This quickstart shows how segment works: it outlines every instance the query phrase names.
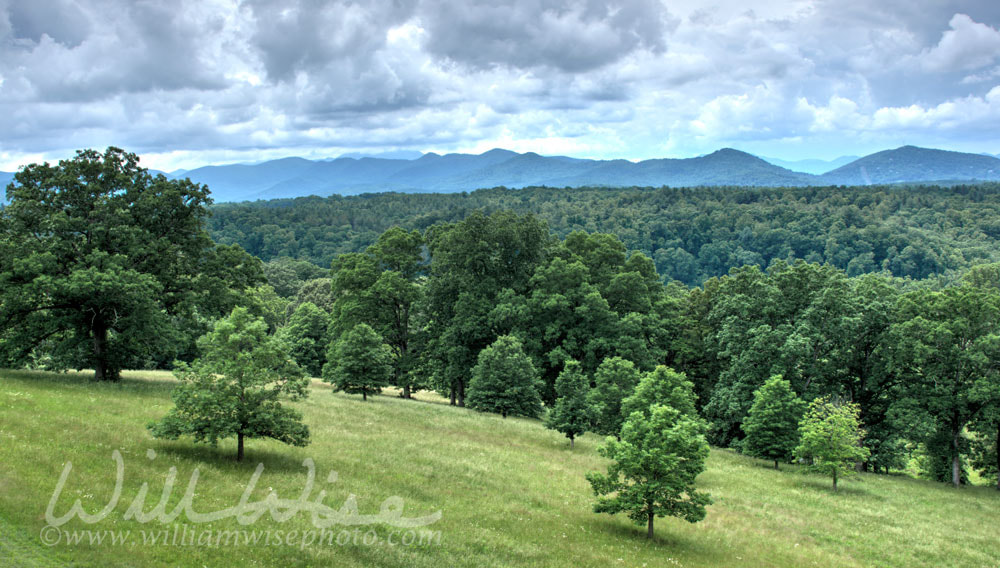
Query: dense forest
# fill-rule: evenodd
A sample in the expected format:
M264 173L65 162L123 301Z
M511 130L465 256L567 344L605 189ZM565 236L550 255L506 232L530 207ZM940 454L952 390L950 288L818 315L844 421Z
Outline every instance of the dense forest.
M213 238L221 244L236 244L266 261L280 257L302 259L327 268L336 254L361 251L392 225L423 231L436 223L459 221L475 210L535 213L561 238L576 230L616 234L629 250L641 251L654 260L658 273L665 278L696 286L711 277L724 275L733 267L751 264L766 268L772 261L801 259L833 265L852 276L884 270L895 276L916 279L951 274L983 261L1000 261L1000 184L947 186L891 186L758 189L736 188L672 188L488 189L459 194L405 194L389 193L215 205L209 227Z
M111 148L103 155L83 151L74 161L26 168L7 191L12 204L0 211L0 356L6 366L96 369L97 379L116 380L124 368L177 367L186 384L177 404L198 403L231 391L219 387L219 376L233 376L248 393L267 383L267 420L236 433L307 444L309 431L271 401L283 392L305 396L304 376L322 377L340 391L368 396L394 385L405 399L420 389L436 390L456 405L502 414L540 417L572 439L585 432L645 437L642 415L665 403L663 419L678 427L681 414L711 442L779 462L792 460L800 420L821 424L835 412L862 425L844 430L858 468L882 472L915 464L925 475L960 485L973 470L996 477L1000 464L1000 262L996 264L1000 186L751 190L693 189L484 190L468 195L373 195L214 207L215 242L208 238L208 191L202 186L148 175L130 154ZM216 439L218 420L186 421L193 411L187 408L153 432ZM775 411L792 430L772 432Z

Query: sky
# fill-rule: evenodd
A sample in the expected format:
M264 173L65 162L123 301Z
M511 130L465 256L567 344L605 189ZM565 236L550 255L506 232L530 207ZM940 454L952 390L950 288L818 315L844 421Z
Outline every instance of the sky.
M0 0L0 170L11 171L27 163L71 157L76 149L115 146L140 154L144 166L165 170L293 156L319 159L347 153L404 150L477 153L495 148L598 159L692 157L726 147L789 160L859 155L907 144L971 152L1000 153L1000 2L993 0L634 1L614 2L547 0L401 0L353 2L306 0Z

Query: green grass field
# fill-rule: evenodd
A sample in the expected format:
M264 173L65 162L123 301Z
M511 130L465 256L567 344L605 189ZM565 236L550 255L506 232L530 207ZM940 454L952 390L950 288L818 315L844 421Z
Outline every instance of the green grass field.
M0 371L0 566L437 566L1000 566L1000 492L987 487L955 488L905 477L865 475L845 481L835 495L826 478L789 468L777 473L767 463L716 449L698 483L715 498L705 521L693 525L676 519L658 519L655 541L646 541L643 529L624 518L591 513L592 495L583 474L605 467L596 450L601 441L593 435L583 436L571 451L567 439L532 420L506 419L448 406L432 395L422 394L420 402L379 395L364 404L359 397L336 394L317 382L309 399L297 404L312 432L312 445L298 449L267 441L248 441L246 462L236 464L233 440L214 448L186 441L168 442L151 439L145 425L170 409L171 376L160 372L127 373L121 384L94 384L85 375ZM326 490L324 502L337 510L354 493L361 514L375 514L383 500L395 495L405 499L404 517L418 517L441 510L441 520L425 529L440 532L439 539L407 546L387 543L392 529L383 525L359 528L362 535L372 528L380 543L359 542L236 546L167 546L142 542L140 531L173 530L173 526L122 519L143 483L150 485L145 511L158 501L170 466L178 468L177 480L167 510L179 501L194 468L200 472L193 508L201 513L236 506L258 462L266 466L251 501L263 499L271 488L282 498L297 499L306 481L303 459L312 457L317 467L316 493ZM97 512L109 501L115 482L114 449L123 454L125 479L120 503L106 519L89 526L75 519L62 530L130 531L127 544L67 543L45 546L40 539L47 505L66 461L74 466L54 513L61 516L79 498L87 512ZM244 528L232 518L199 525L178 518L191 531L225 530L282 531L281 535L312 529L309 513L301 512L283 524L265 516ZM330 470L339 472L336 482L326 483Z

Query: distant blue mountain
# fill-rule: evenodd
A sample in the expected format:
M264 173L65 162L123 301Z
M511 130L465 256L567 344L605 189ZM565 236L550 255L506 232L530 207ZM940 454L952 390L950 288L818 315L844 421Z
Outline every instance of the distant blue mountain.
M6 189L13 179L14 173L12 172L4 172L0 171L0 203L7 203L6 194Z
M764 160L770 163L793 171L818 175L823 174L858 159L858 156L842 156L832 160L809 159L790 161L767 157L759 156Z
M353 152L340 155L339 158L352 158L356 159L367 158L396 159L413 160L418 159L423 156L423 152L408 150L397 150L377 153L365 153Z
M991 181L1000 180L1000 159L985 155L921 148L913 146L905 146L900 148L875 153L864 157L819 176L820 183L835 185L859 185L897 183L920 181Z
M756 186L806 185L813 182L813 176L787 170L743 152L727 148L699 158L650 160L644 161L575 159L563 156L547 157L530 152L522 154L502 149L494 149L479 155L427 153L416 159L360 158L343 157L328 161L311 161L298 158L290 158L253 165L210 166L187 171L180 175L208 185L217 202L295 197L310 195L352 194L386 191L411 192L458 192L498 186L517 188L536 185L577 187L587 185L620 186L665 186L713 185Z
M417 158L349 157L315 161L294 157L257 163L210 166L165 174L173 178L188 178L209 187L216 202L277 199L312 195L325 196L336 194L347 195L388 191L407 192L458 192L500 186L515 188L530 186L571 187L592 186L788 186L855 185L909 182L1000 180L1000 159L988 155L962 153L906 146L855 159L820 175L788 169L771 161L805 169L802 162L812 162L816 168L835 165L848 157L829 162L815 161L785 162L778 160L768 161L738 150L723 149L704 156L684 159L654 159L637 162L625 160L591 160L496 149L480 154L424 154ZM13 177L12 173L0 172L0 188L5 188Z

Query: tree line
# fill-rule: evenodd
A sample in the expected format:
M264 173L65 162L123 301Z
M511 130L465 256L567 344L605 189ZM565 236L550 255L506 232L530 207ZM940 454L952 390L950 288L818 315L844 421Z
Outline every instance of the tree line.
M731 267L754 264L764 269L775 260L804 260L841 268L851 276L882 271L905 278L951 277L975 264L1000 261L1000 183L974 185L792 188L534 188L512 190L497 188L457 194L407 194L389 193L354 196L309 197L214 206L208 229L217 243L238 245L266 262L284 256L326 267L340 253L361 252L392 225L423 232L435 224L459 222L475 210L533 213L547 222L550 231L563 238L576 231L616 234L629 250L641 251L653 260L658 272L667 282L677 280L690 286L700 285L710 277L726 275Z

